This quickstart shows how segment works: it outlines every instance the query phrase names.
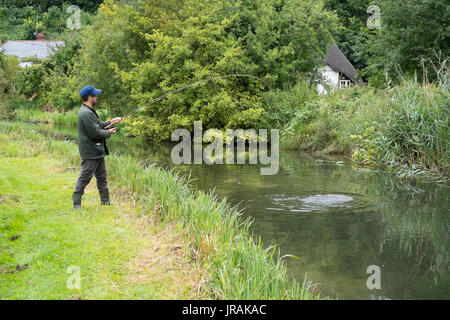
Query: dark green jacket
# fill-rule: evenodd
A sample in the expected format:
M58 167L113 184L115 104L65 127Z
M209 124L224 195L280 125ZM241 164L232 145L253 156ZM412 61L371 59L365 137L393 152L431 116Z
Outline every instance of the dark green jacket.
M95 110L83 104L80 109L78 115L78 131L79 151L82 160L91 159L99 159L104 157L109 154L106 144L106 140L112 135L109 131L103 128L110 124L110 121L101 121L98 116Z

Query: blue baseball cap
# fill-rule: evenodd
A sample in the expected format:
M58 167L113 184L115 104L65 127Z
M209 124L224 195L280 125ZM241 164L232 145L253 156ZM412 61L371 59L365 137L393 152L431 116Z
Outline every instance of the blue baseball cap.
M94 87L89 85L84 87L80 90L80 96L83 97L92 95L96 96L100 94L103 91L99 89L97 89Z

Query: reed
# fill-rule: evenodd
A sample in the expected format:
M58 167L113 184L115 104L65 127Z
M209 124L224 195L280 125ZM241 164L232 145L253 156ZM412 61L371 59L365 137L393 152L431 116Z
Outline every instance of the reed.
M402 175L423 175L432 174L438 176L448 177L450 166L450 139L449 132L450 114L448 85L439 87L431 84L422 86L413 80L396 89L393 101L392 112L385 118L376 141L376 145L381 155L376 161L380 167L402 170Z

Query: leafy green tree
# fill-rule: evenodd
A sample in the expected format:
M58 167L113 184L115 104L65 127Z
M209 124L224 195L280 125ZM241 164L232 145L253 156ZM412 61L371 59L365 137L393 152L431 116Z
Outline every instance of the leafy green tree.
M11 97L15 94L15 79L17 74L19 70L19 62L16 56L5 56L0 50L0 100Z
M422 59L430 59L435 58L437 54L444 58L450 56L450 31L448 23L450 19L450 7L447 0L405 0L401 1L389 0L380 0L381 14L381 28L369 43L369 66L368 70L371 75L376 75L386 71L391 78L397 78L399 74L410 75L417 73L420 80L422 76ZM437 75L431 73L429 76L431 80Z
M312 73L317 65L320 64L332 39L332 35L338 27L336 16L325 10L322 1L307 1L295 0L285 1L273 0L267 1L249 0L240 2L232 2L233 6L225 7L224 13L229 17L233 17L229 30L240 43L245 50L250 63L254 64L254 71L260 76L273 78L275 85L280 88L287 85L293 85L298 80L298 76Z
M116 1L108 0L100 7L98 18L85 33L80 58L74 69L74 78L80 80L80 86L89 83L103 89L102 103L115 113L124 113L173 89L205 78L229 74L246 73L263 78L274 87L281 88L307 76L312 77L332 40L330 30L337 27L337 17L323 9L322 2L293 0L199 1L190 0L178 1L173 0L137 1L128 6ZM183 91L149 107L134 118L134 126L139 132L154 140L169 139L173 129L180 128L192 129L194 121L201 120L205 127L226 128L239 128L259 127L263 110L262 93L269 89L262 81L246 78L220 79Z
M15 86L16 84L18 94L24 95L26 98L30 98L34 94L42 91L43 87L43 81L46 74L46 70L42 64L37 63L25 68L21 69L17 74L15 81Z
M124 114L130 106L130 92L123 84L120 72L130 70L136 62L144 60L145 51L149 49L146 41L142 36L138 28L139 12L130 6L118 5L113 1L108 1L99 10L99 14L82 34L81 48L71 73L75 86L70 88L76 93L84 86L90 84L102 89L103 91L100 98L101 105L116 114ZM58 91L57 86L54 90L56 96Z
M3 41L12 40L36 40L36 32L44 32L47 40L61 40L63 34L72 32L67 27L67 20L71 14L67 12L68 4L64 4L62 7L56 6L49 7L47 11L40 11L40 9L30 6L20 8L16 7L0 7L0 35ZM80 14L81 18L81 29L91 23L92 14L82 10Z
M367 67L368 59L365 48L366 43L372 32L369 29L366 24L369 15L367 12L367 8L371 5L371 0L350 0L346 1L334 0L325 0L324 4L327 9L337 12L341 24L334 35L336 43L344 54L352 63L358 71L360 71Z

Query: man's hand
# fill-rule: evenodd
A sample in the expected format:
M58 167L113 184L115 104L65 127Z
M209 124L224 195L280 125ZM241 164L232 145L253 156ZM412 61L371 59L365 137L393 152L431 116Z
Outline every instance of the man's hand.
M110 131L109 132L112 134L116 133L116 128L112 128L108 130Z
M110 121L110 125L113 125L119 123L124 119L120 117L117 117L115 118Z

